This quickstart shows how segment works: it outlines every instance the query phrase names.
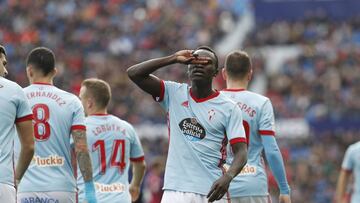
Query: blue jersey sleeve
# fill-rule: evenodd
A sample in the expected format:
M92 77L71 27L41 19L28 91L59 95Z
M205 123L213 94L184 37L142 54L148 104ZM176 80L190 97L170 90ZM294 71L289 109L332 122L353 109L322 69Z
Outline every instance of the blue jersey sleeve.
M266 157L271 170L278 184L280 190L280 194L289 194L290 192L290 188L287 181L283 160L281 153L274 136L262 136L262 142L264 147L265 155Z
M79 99L76 98L73 103L73 118L71 130L84 130L86 129L85 124L85 119L84 110L82 105Z
M16 122L19 122L32 119L32 113L29 102L25 95L24 91L19 87L18 92L16 95L16 100L15 98L17 110L16 111Z
M242 142L246 143L246 137L244 129L243 124L242 114L240 108L235 104L234 103L234 107L228 120L226 128L226 133L227 137L229 140L230 144L234 144L238 142Z
M342 169L349 171L352 171L354 167L354 163L353 156L354 158L352 147L350 146L346 151L342 164Z
M161 81L161 93L159 97L154 97L154 99L158 102L160 102L160 104L164 110L168 111L170 102L170 95L172 95L176 92L175 91L181 84L175 82L169 81Z
M261 135L275 135L275 122L272 104L271 104L270 100L267 100L264 104L261 109L259 120L259 132L257 132Z
M130 160L133 161L140 161L144 160L144 154L140 140L135 131L133 127L130 127L129 132L129 133L132 137L130 145L131 146L130 151Z

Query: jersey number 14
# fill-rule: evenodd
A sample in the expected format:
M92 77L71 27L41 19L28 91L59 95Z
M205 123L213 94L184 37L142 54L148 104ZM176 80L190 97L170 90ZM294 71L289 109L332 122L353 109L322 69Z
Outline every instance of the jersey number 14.
M116 167L118 168L120 173L123 173L124 170L126 165L125 160L125 140L114 140L112 148L110 163L110 167ZM101 164L100 174L105 174L106 170L106 154L105 141L103 140L98 140L93 144L92 149L92 151L96 151L99 150L99 157ZM118 155L120 155L120 160L118 160Z

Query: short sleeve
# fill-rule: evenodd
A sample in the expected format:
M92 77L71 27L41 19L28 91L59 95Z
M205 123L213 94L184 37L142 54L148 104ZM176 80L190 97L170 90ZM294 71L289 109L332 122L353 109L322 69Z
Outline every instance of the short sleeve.
M261 135L268 136L275 136L275 122L273 108L270 100L267 100L262 107L262 108L260 112L259 123L259 132L257 132Z
M16 114L16 118L15 122L20 122L30 120L33 118L31 108L28 100L25 95L24 91L19 87L18 94L17 92L16 99L16 103L17 107Z
M76 98L73 103L73 117L71 130L86 130L85 123L85 119L84 110L82 105L79 99Z
M130 150L130 160L135 162L138 161L143 161L144 159L144 154L142 146L138 136L137 135L133 127L130 126L129 132L131 135L132 136Z
M349 171L352 171L354 167L353 155L353 151L351 145L347 150L344 156L344 158L342 164L342 169Z
M174 94L176 90L181 84L175 82L169 81L163 81L162 79L161 84L161 92L160 96L156 97L154 97L155 101L159 102L163 109L165 109L167 112L169 108L170 99L170 96Z
M228 138L231 145L236 143L241 142L246 143L246 137L244 129L243 124L242 114L240 108L236 105L234 105L234 107L230 115L226 128L226 133Z

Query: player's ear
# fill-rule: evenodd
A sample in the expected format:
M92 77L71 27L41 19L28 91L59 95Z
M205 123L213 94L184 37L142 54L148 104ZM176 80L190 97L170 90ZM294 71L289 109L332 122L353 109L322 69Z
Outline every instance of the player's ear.
M33 77L33 69L31 65L28 65L26 68L26 72L28 77Z
M248 78L247 78L249 82L252 78L253 72L253 71L251 68L250 71L248 74Z
M55 67L53 71L53 76L56 76L58 72L58 69Z
M227 73L225 67L223 67L221 72L222 74L223 79L226 81L227 79Z

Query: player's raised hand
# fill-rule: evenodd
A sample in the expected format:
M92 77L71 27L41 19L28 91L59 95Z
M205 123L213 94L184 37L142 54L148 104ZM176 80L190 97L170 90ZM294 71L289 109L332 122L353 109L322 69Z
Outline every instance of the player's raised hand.
M290 195L284 194L280 194L279 199L279 203L291 203Z
M130 184L129 190L131 197L131 201L134 202L139 198L140 191L140 187L139 186L131 185Z
M206 64L210 62L208 61L212 59L208 57L201 57L195 54L193 50L183 50L176 52L174 55L176 56L176 60L178 63L187 64Z
M230 183L232 179L233 178L225 173L224 175L214 182L207 196L207 197L209 200L209 202L212 202L216 200L220 200L226 193L228 189Z

